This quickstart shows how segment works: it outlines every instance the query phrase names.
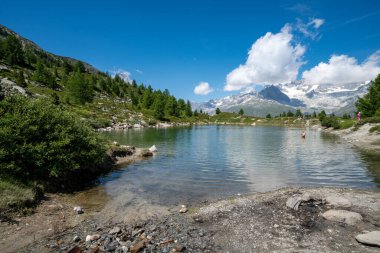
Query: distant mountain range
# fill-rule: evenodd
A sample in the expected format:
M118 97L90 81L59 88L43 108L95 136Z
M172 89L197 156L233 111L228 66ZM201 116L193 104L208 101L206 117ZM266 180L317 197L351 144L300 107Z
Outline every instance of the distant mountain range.
M337 86L329 84L323 85L313 85L307 84L302 81L298 81L290 83L275 85L269 85L265 86L259 91L252 89L244 91L238 94L229 96L219 99L214 99L207 102L196 103L192 103L193 109L202 110L211 114L215 113L216 108L220 108L222 111L237 112L242 108L247 115L264 116L269 113L272 115L278 115L284 111L300 109L303 112L310 113L317 112L324 110L328 113L334 113L338 115L345 113L353 113L355 110L355 103L357 99L367 93L368 87L371 85L369 81L362 83L351 83Z

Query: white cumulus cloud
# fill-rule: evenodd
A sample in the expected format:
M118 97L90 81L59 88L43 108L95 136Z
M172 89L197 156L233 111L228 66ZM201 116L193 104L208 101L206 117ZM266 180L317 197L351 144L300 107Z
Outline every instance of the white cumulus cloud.
M194 89L194 93L198 95L206 95L212 92L213 92L213 90L211 86L210 86L208 82L200 82Z
M246 63L240 66L229 73L226 78L226 83L224 90L228 91L239 90L254 84L273 84L290 82L296 80L300 66L305 63L301 60L307 48L300 44L296 44L292 41L293 37L290 25L285 25L279 33L275 34L268 32L254 43L249 51Z
M373 54L369 56L366 60L359 64L356 58L345 55L332 55L328 62L329 63L321 62L316 66L308 70L303 72L302 77L307 83L314 84L343 84L357 82L361 82L374 79L380 72L380 49Z
M131 73L128 71L121 69L118 69L110 71L113 78L114 77L117 75L126 82L130 82L131 80Z

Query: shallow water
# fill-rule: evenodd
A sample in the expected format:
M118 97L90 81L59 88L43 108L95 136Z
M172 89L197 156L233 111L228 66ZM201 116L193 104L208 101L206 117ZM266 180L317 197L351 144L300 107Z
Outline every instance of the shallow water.
M107 195L107 204L116 206L120 210L128 206L139 205L144 201L153 205L168 206L183 203L190 203L227 197L238 194L245 194L271 190L287 186L320 186L324 185L346 187L373 189L380 189L380 157L362 153L335 136L318 131L307 131L305 140L301 138L301 130L281 127L221 126L196 126L187 128L149 129L107 132L103 134L109 139L117 141L121 144L143 147L154 145L158 148L158 153L152 158L131 164L100 179L100 185L83 194L83 198L90 202L90 198L97 199L96 194Z

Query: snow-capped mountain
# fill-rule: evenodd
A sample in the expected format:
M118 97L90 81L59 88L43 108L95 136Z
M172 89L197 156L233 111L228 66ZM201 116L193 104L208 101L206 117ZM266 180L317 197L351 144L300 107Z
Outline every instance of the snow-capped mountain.
M220 99L216 99L201 103L192 103L193 109L202 110L211 114L215 113L215 109L219 107L222 111L237 112L242 108L246 114L258 116L264 116L268 114L277 115L284 111L300 109L304 112L312 113L314 111L324 110L328 113L337 113L335 114L352 113L355 109L354 104L358 97L363 96L367 92L370 82L358 83L353 83L341 85L315 85L307 84L302 81L297 81L291 83L275 85L270 85L264 86L262 90L258 91L251 89L238 94L225 97Z

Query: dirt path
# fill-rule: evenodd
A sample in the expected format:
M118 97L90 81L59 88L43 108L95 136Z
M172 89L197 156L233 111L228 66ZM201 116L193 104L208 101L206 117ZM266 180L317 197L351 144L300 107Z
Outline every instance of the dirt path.
M8 252L16 252L21 248L31 243L34 243L42 239L62 232L80 223L88 217L85 215L79 216L74 214L73 209L73 205L65 195L60 195L48 194L46 197L36 209L34 214L27 216L19 216L6 221L0 222L0 251L5 253Z

